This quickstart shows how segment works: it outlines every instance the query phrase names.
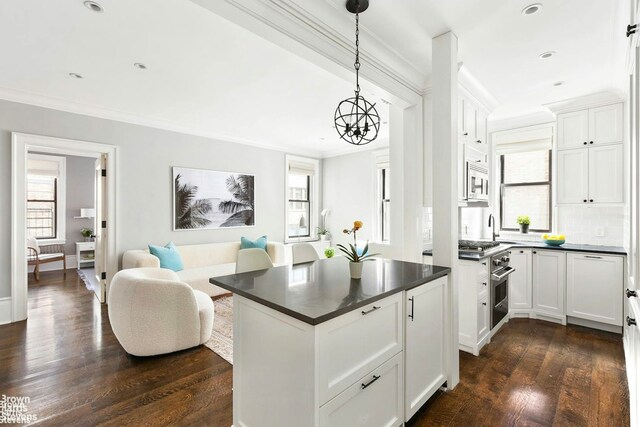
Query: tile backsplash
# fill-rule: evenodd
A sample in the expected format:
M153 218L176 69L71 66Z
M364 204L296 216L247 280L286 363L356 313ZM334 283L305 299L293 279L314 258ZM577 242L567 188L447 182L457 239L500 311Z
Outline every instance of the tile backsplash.
M577 206L573 207L557 207L557 225L553 231L558 234L565 234L567 242L579 244L588 244L614 246L623 246L624 220L624 207L606 207L584 206Z
M553 228L553 234L565 234L567 242L578 244L587 244L611 246L624 246L625 211L623 207L570 206L572 207L556 207L556 223ZM491 239L491 228L487 227L488 217L491 212L490 208L460 208L460 237L466 239ZM432 227L433 215L432 208L423 208L423 239L425 248L432 248L433 231ZM523 234L515 232L511 233L501 232L499 239L506 240L534 241L540 239L540 233Z

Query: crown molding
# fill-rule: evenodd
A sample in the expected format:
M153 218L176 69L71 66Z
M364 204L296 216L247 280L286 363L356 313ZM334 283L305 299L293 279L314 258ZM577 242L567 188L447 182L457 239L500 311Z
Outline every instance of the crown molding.
M328 1L308 0L190 0L205 9L222 17L346 79L353 79L353 67L354 55L353 39L354 23L347 12L340 10ZM398 98L394 103L402 108L417 104L425 79L425 75L390 48L363 25L361 25L361 39L364 39L360 49L362 67L360 71L361 77L387 92L380 96L388 100L389 95ZM406 105L401 105L398 100L402 100Z
M317 150L302 149L289 147L284 147L262 142L239 138L221 133L200 130L190 127L169 122L164 119L146 117L127 112L74 102L58 98L45 96L18 90L0 87L0 99L12 102L97 118L141 126L211 139L218 141L245 145L275 151L320 158L323 154Z
M542 104L555 114L574 111L601 106L611 104L620 103L624 102L624 96L616 91L610 92L601 92L573 98L563 100L556 102L546 104Z
M555 123L555 115L549 111L539 111L533 113L496 120L488 119L488 133L493 133L541 125L545 125L551 123Z

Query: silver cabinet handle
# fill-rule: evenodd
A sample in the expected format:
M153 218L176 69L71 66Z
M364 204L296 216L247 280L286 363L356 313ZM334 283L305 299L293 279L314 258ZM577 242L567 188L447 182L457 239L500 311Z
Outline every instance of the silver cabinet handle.
M409 298L409 299L411 302L411 314L408 315L409 318L411 318L411 321L414 321L414 297Z
M587 258L596 259L602 259L602 257L600 256L596 256L586 255L583 257Z
M370 310L365 311L361 311L362 315L366 315L376 310L380 309L380 306L376 307L377 306L373 306Z

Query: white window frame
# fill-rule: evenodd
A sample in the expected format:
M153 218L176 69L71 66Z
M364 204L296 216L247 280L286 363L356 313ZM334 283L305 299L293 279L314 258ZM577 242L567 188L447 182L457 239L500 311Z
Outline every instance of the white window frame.
M285 204L284 229L285 231L284 242L289 243L315 241L319 240L317 233L317 228L319 223L320 189L321 178L320 171L320 162L318 159L289 155L285 155ZM310 177L309 206L310 213L309 224L310 235L307 237L289 237L288 228L289 206L289 198L288 194L289 184L289 173L291 164L304 164L314 171L313 176Z
M389 210L390 220L389 225L389 229L386 234L390 237L386 240L383 240L382 230L383 226L382 205L382 196L383 192L382 183L382 170L385 169L391 173L390 164L390 153L388 149L375 151L373 154L374 158L375 178L375 198L374 203L376 215L376 226L375 239L376 243L386 244L390 244L391 238L391 206L392 200L390 197Z
M28 153L27 159L55 162L58 164L58 173L56 183L56 235L54 238L38 239L39 244L66 244L66 157L31 153ZM48 174L35 172L30 175L46 175ZM31 174L28 168L27 169L27 175Z

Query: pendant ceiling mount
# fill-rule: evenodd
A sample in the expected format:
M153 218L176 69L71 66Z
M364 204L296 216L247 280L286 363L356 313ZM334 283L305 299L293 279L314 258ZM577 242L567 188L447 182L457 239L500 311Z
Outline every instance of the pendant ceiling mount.
M340 136L340 138L354 145L364 145L369 143L377 138L380 126L380 118L375 106L360 95L359 76L360 63L359 56L359 14L367 9L369 5L369 0L348 0L346 4L346 9L350 12L355 14L355 21L356 25L355 36L355 60L354 67L356 74L356 83L355 96L346 99L340 102L335 112L334 117L335 127Z
M351 13L361 13L367 10L369 6L369 0L348 0L346 4L346 9Z

